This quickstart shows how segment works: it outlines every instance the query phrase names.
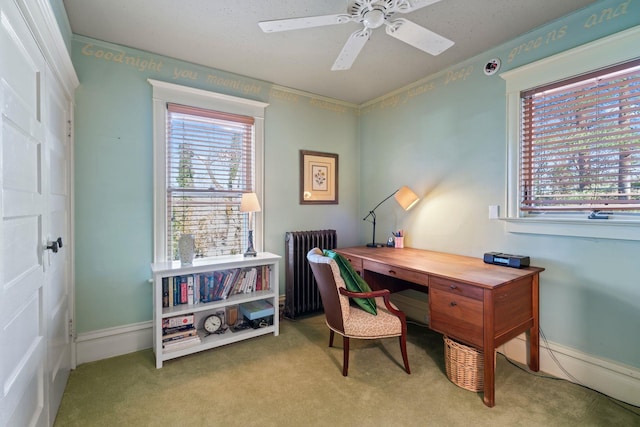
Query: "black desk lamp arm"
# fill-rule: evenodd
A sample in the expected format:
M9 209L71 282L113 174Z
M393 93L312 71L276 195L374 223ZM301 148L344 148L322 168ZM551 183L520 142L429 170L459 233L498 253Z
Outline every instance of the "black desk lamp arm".
M379 203L371 210L369 211L368 215L363 218L363 220L365 220L370 216L374 217L373 218L373 222L375 223L375 210L382 204L387 200L396 194L399 190L400 189L397 189L387 197L384 199Z
M373 220L371 221L373 225L372 243L370 244L375 247L375 239L376 219L375 210L383 203L390 198L396 194L399 190L400 189L397 189L387 197L377 204L373 209L369 211L368 215L363 218L363 220L367 220L368 217L371 216Z

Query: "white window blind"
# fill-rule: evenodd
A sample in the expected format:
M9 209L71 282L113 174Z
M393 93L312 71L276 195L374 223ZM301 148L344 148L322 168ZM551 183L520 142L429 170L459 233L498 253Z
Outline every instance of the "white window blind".
M254 117L245 116L168 103L166 156L167 250L168 259L179 259L177 241L182 234L194 234L197 257L240 254L247 241L247 215L238 211L243 192L254 192Z
M555 211L606 210L621 210L640 213L640 59L586 75L521 92L522 128L520 154L520 209L531 213Z

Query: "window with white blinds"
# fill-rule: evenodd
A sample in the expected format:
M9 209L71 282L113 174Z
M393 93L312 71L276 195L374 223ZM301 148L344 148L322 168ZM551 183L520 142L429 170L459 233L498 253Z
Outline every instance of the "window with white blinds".
M166 254L169 259L179 259L178 240L182 234L192 234L195 239L196 257L240 254L247 241L247 215L239 211L241 197L244 192L254 192L255 157L254 150L254 117L215 111L171 103L167 103L166 154L166 246Z
M521 92L521 131L519 191L520 210L528 213L590 210L640 212L640 59L599 71Z

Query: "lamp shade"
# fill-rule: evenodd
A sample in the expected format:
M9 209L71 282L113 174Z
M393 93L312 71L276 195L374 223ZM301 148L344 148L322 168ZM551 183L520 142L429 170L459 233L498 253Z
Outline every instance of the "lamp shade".
M419 201L419 197L410 189L406 186L402 186L395 194L394 197L398 204L406 211L410 209Z
M241 198L240 211L243 212L261 212L261 207L257 197L256 193L243 193Z

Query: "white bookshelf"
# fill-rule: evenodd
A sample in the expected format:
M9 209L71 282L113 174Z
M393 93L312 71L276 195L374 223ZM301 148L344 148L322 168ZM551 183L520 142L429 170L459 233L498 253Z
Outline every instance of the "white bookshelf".
M153 345L156 361L156 368L161 368L164 361L263 335L270 334L279 335L279 309L278 304L279 282L278 263L281 257L267 252L261 252L255 257L245 257L241 255L195 259L192 265L181 265L179 261L153 263L151 267L153 275ZM182 304L163 307L163 279L167 278L211 272L222 270L239 269L266 266L269 276L269 289L233 295L225 299L209 302L199 302L192 304ZM233 332L229 328L223 334L213 334L207 335L202 328L202 323L208 315L224 310L228 307L256 300L266 300L274 307L273 324L255 329L250 328ZM194 313L195 325L202 342L177 350L166 351L163 347L162 319ZM238 318L242 320L242 314L238 311Z

